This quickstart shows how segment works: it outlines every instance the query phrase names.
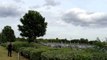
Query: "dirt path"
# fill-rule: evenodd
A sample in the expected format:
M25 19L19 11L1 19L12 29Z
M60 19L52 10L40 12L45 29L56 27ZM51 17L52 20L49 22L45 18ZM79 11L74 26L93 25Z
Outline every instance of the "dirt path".
M0 60L18 60L18 54L14 52L12 53L12 57L8 57L7 55L7 51L6 48L2 47L1 45L0 48ZM29 60L25 58L21 56L20 56L19 60Z

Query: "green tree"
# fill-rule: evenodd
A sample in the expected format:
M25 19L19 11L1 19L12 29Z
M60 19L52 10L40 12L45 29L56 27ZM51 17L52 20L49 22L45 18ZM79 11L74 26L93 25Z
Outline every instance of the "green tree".
M0 32L0 44L2 41L2 34Z
M20 35L24 37L27 37L29 43L34 41L35 40L37 39L35 38L45 35L47 24L47 22L45 22L45 18L43 17L42 16L39 12L31 10L29 10L28 13L25 14L20 20L22 24L23 25L18 25L19 29L19 31L21 31ZM36 40L35 42L37 42Z
M1 35L2 37L1 42L8 42L6 41L11 42L15 41L15 39L14 30L10 27L12 26L5 26L3 30L2 31Z

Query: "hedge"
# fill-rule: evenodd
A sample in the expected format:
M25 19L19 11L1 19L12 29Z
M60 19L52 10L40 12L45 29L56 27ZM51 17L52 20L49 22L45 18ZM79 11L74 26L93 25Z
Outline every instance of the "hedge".
M44 52L40 55L42 56L42 60L107 60L107 53L105 52L88 52L84 50L64 50L58 49L60 50L53 50Z
M71 60L72 58L72 57L70 53L71 49L63 49L65 50L61 49L57 49L59 50L52 50L44 52L41 54L42 58L41 60Z
M44 52L48 51L49 50L54 50L51 48L46 47L38 48L26 47L27 48L24 47L20 48L20 50L21 55L23 55L25 57L30 59L31 60L41 60L41 53Z
M18 52L21 47L29 47L38 48L42 47L42 45L35 43L22 42L16 41L18 42L14 42L13 45L13 50L17 52Z

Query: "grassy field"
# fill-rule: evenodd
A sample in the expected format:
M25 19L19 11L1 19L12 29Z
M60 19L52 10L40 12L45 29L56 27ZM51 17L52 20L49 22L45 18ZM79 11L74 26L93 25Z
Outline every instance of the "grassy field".
M0 60L18 60L18 54L14 52L13 51L12 57L8 57L7 55L7 51L6 48L5 48L1 46L0 47ZM20 56L19 60L29 60L25 58L21 56Z

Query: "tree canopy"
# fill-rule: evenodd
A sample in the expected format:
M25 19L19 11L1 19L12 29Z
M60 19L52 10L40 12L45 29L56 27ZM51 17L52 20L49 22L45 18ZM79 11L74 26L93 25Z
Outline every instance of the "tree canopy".
M35 41L33 40L37 38L37 37L44 36L46 31L47 23L46 21L45 23L45 18L43 17L42 16L39 12L31 10L29 10L28 13L25 14L20 20L22 24L23 25L18 25L19 29L19 31L21 31L20 35L24 37L27 37L29 42Z
M15 41L15 39L14 30L9 26L5 26L2 31L1 36L1 42L8 42L6 41L11 42Z

